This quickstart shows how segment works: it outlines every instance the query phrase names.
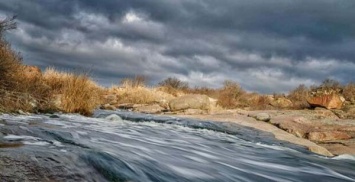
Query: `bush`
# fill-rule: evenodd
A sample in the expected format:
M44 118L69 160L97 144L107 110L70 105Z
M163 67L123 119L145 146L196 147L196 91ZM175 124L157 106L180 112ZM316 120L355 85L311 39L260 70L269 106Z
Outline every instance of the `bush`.
M166 79L159 83L158 85L164 87L168 87L179 90L187 90L189 87L188 83L180 80L178 78L172 77L170 77Z
M231 81L228 80L224 82L224 85L222 89L220 90L218 98L217 104L224 108L226 108L230 109L238 107L239 104L240 106L239 100L244 93L245 95L245 91L240 87L238 83Z
M295 109L301 109L308 108L310 107L307 101L307 99L310 95L310 89L308 88L303 84L301 84L295 89L291 91L290 92L287 97L287 98L291 100Z
M180 80L178 78L172 77L170 77L164 80L157 84L161 87L159 89L164 92L172 95L177 96L185 94L188 91L189 87L188 83Z
M345 99L345 100L349 101L354 104L355 104L355 83L350 83L344 87L343 91L343 95Z

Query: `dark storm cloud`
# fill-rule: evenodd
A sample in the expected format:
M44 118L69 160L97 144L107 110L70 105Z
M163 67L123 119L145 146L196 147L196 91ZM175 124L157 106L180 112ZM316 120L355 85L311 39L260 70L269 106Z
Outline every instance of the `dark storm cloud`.
M304 83L308 85L316 83L325 78L333 78L345 82L354 81L355 61L355 26L353 22L355 15L355 2L348 0L255 0L251 1L233 0L179 0L175 1L157 0L132 0L128 1L110 0L50 0L46 1L36 0L29 1L17 0L6 1L0 0L0 14L5 15L18 14L19 29L7 36L16 49L22 52L25 63L38 65L42 67L56 66L62 69L90 69L95 77L103 84L117 83L120 78L142 74L147 75L151 80L151 84L156 83L169 76L175 76L194 85L218 86L226 79L238 81L247 89L265 92L286 91L298 84Z

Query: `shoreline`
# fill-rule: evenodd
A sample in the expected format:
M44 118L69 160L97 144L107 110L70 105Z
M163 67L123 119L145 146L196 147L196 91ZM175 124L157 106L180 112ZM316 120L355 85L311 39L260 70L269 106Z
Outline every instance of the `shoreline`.
M332 140L321 142L317 141L313 141L309 139L297 136L297 134L288 131L284 128L280 128L280 123L283 124L291 121L289 120L301 120L303 119L309 122L314 122L313 125L320 123L325 127L335 127L336 133L342 129L347 130L353 134L355 130L355 121L350 121L350 124L346 124L338 119L336 119L326 125L321 120L315 121L305 119L307 117L318 117L313 115L311 115L308 111L308 115L302 113L303 111L292 110L282 111L278 110L262 111L254 111L236 110L222 113L202 114L189 115L181 114L167 114L167 115L176 117L196 119L207 120L215 122L229 122L248 127L273 134L275 139L288 142L294 144L307 148L308 150L312 152L323 156L332 157L345 154L355 155L355 144L355 140L353 137L348 140L340 140L332 141ZM253 116L259 113L266 113L271 115L271 120L267 122L257 120ZM350 141L351 145L343 144ZM329 118L323 119L328 122ZM334 122L339 122L337 123L334 126ZM339 145L343 145L343 146L339 148ZM305 124L308 128L310 126ZM301 113L299 114L293 114L295 113Z
M205 120L207 119L214 122L229 122L241 125L242 126L253 128L258 130L270 133L274 135L275 139L288 142L294 144L305 147L310 151L317 154L324 156L330 157L334 157L335 155L325 148L307 139L297 137L271 124L256 120L250 117L239 115L234 114L230 115L225 114L223 115L170 115L172 116L176 116L184 118L199 119Z

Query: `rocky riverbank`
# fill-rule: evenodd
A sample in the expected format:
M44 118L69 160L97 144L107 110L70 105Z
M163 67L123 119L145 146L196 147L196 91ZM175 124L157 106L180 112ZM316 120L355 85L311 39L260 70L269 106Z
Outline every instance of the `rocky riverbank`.
M286 141L303 146L315 153L326 156L331 156L345 154L355 155L355 121L352 113L354 106L350 103L345 103L341 97L333 95L317 96L312 98L309 103L319 107L300 110L293 110L285 108L274 110L254 110L240 109L228 110L218 107L215 100L204 95L184 95L179 97L174 98L169 101L164 100L164 104L158 101L152 104L122 104L110 105L108 109L126 109L142 113L176 115L182 117L196 118L215 121L230 122L272 133L277 139ZM276 98L272 103L281 100ZM111 100L110 103L116 103Z
M205 115L178 115L181 117L196 118L221 122L232 122L241 125L272 133L277 139L303 146L315 153L326 156L331 156L345 154L355 155L355 120L340 119L330 111L324 110L299 110L301 111L294 110L274 111L276 110L264 111L229 110L229 111Z

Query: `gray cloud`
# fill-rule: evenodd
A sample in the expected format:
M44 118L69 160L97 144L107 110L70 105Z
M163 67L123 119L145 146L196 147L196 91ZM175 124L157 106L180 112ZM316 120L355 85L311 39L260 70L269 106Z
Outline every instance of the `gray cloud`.
M34 0L30 2L20 0L0 1L0 16L18 14L19 29L8 34L8 38L16 49L22 52L25 63L38 65L43 68L53 66L66 70L91 70L94 78L104 85L118 83L121 78L142 74L148 76L152 85L169 76L175 76L194 85L218 87L226 79L235 80L248 90L264 92L287 91L299 84L311 85L327 78L337 79L343 83L354 81L355 63L355 25L352 21L355 16L355 2L347 0L302 0L298 1L288 0L256 0L252 1L232 0L185 0L171 1L161 0L147 1L135 0L125 1L103 0L52 0L46 1Z

